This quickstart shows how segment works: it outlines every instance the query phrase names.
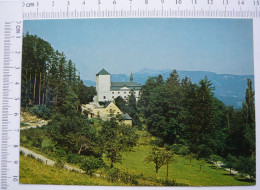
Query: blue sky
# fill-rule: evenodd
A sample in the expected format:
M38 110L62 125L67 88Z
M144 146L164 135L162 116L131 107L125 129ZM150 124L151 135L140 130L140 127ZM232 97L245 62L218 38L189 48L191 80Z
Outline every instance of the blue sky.
M245 75L254 73L253 56L253 25L252 20L240 19L157 19L109 19L53 20L44 20L24 21L24 33L28 31L30 34L34 34L51 43L52 47L60 52L64 52L68 59L72 60L81 74L81 79L86 79L95 80L95 74L104 68L111 73L122 73L126 74L139 71L145 68L154 69L172 69L194 71L210 71L222 74L234 74Z

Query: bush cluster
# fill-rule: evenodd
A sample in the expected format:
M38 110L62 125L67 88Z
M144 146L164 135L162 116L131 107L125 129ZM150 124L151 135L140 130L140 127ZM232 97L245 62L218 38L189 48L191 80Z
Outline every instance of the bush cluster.
M92 175L93 175L96 170L105 165L104 164L104 163L102 159L100 158L96 158L93 156L87 156L89 157L85 157L82 162L80 168L84 170L87 174Z
M139 176L130 174L127 172L121 171L120 169L113 167L115 168L111 168L108 173L108 179L110 182L121 181L126 184L130 184L129 183L134 185L138 185L139 182L138 181Z
M65 163L60 157L55 164L56 167L60 168L64 168L65 164Z
M176 182L173 178L171 179L168 178L164 179L159 179L156 181L166 186L176 186Z
M47 106L45 105L34 105L31 111L31 113L36 115L37 117L42 118L47 120L48 119L51 117L52 113L51 109L47 108Z

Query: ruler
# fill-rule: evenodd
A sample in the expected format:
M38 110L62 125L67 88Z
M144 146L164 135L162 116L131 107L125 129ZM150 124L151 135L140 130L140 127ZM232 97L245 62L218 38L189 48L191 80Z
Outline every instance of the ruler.
M27 0L29 1L7 2L0 2L0 64L0 87L1 91L0 98L1 105L0 107L1 129L1 189L34 189L25 185L19 185L19 139L20 133L19 129L20 103L21 65L22 41L22 20L53 19L70 19L93 18L253 18L259 26L260 11L260 0ZM256 46L259 52L260 46L260 39L258 34L253 35L257 40ZM260 56L256 55L255 62L260 60ZM260 31L259 27L257 31Z
M38 1L23 1L22 5L23 9L23 19L54 19L77 18L148 18L159 17L168 18L172 17L187 18L260 18L260 0L58 0L40 0Z
M1 189L8 189L19 183L19 135L20 121L19 117L20 113L20 90L22 43L22 12L19 8L20 3L11 2L9 3L1 3L0 10L5 15L1 15L0 22L1 26L0 35L1 50L0 71L1 96L0 94L1 110L0 115L1 121Z

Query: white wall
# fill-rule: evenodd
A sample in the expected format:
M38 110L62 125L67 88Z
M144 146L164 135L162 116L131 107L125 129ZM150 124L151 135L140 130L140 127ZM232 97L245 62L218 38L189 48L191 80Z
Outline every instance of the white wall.
M96 86L98 101L106 101L111 100L110 91L110 84L111 86L110 79L110 75L99 75L97 76L96 77Z
M110 91L111 82L110 79L110 75L99 75L97 76L96 77L96 88L98 101L111 101L119 96L121 96L123 99L128 100L128 98L131 93L130 89L125 87L122 88L125 88L119 91ZM134 91L137 102L138 101L140 96L140 94L139 96L140 90L136 90Z
M127 90L117 91L111 91L111 96L110 94L111 99L115 99L119 96L123 97L122 98L127 100L131 93L130 88L127 92ZM135 90L134 92L136 93L134 94L136 98L137 102L139 100L140 94L139 95L140 91L141 90Z

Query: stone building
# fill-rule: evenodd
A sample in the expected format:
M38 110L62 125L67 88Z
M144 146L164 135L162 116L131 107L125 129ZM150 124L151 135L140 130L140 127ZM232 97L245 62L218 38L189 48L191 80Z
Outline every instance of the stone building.
M131 126L132 126L132 119L127 113L125 114L116 106L114 102L108 102L103 106L100 105L97 100L97 97L94 97L94 100L88 104L85 104L81 106L82 113L87 114L89 119L94 118L99 118L105 121L108 120L110 120L111 118L115 118L119 121L118 122Z
M105 69L103 69L98 73L96 75L96 84L97 98L99 102L102 101L102 102L107 101L112 101L120 95L123 99L127 100L131 93L132 92L133 92L137 100L137 102L140 96L141 85L133 81L133 75L131 74L129 82L111 82L110 72L109 74Z

